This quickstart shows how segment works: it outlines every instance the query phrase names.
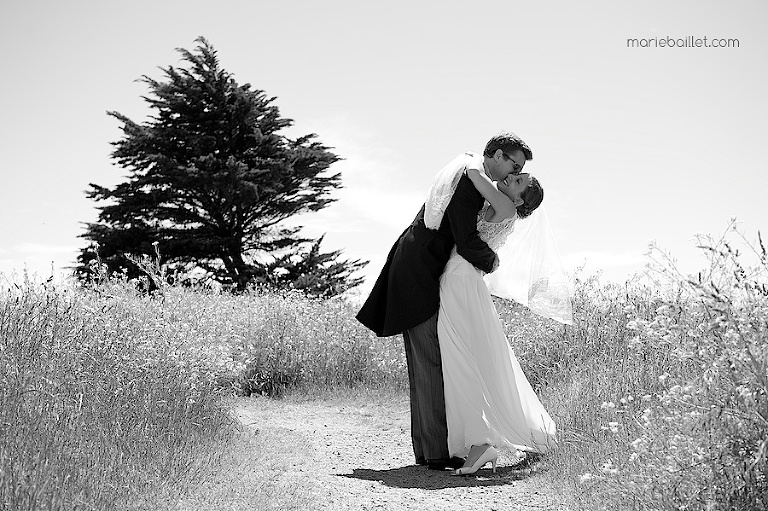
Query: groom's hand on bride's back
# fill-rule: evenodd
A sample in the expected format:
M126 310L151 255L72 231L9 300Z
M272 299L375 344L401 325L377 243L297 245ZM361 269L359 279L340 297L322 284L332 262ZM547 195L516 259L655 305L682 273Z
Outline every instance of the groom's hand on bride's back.
M495 256L492 268L490 273L492 273L496 271L498 269L499 265L499 258L497 254L495 254Z

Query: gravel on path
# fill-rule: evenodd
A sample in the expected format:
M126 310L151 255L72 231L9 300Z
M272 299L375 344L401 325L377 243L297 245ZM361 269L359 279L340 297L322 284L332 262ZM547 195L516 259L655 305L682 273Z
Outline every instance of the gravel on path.
M278 400L260 397L236 399L233 403L233 411L245 431L264 438L294 438L294 446L283 449L279 471L283 486L299 485L308 491L313 508L327 510L480 510L526 510L563 511L567 509L557 495L545 486L545 479L538 473L536 464L512 466L515 459L511 453L501 451L496 473L492 473L490 464L473 476L452 476L449 471L433 471L414 463L409 427L410 423L407 398L382 399L368 402L358 399L302 400L294 399Z

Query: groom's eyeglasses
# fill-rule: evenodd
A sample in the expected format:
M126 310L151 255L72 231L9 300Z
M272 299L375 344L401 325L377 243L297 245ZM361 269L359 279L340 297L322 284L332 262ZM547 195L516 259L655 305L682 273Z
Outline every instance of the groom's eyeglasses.
M503 157L507 160L512 160L513 162L513 173L515 174L519 174L523 167L513 160L513 158L506 154L507 153L502 152Z

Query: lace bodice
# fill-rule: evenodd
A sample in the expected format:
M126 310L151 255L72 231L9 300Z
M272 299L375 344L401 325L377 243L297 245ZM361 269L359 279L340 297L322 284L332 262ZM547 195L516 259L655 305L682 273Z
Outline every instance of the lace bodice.
M486 202L478 214L478 223L477 228L481 239L487 243L492 250L497 251L502 247L508 236L513 230L516 217L512 217L499 222L489 222L485 220L485 216L490 204Z

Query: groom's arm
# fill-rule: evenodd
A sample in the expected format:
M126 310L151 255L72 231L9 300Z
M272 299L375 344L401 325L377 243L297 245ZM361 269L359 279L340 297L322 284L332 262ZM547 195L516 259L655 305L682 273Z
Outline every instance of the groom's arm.
M448 220L455 241L457 252L475 267L489 274L497 268L497 257L495 253L479 236L477 229L477 215L483 200L479 193L465 174L460 180L449 204L445 212L445 216Z

